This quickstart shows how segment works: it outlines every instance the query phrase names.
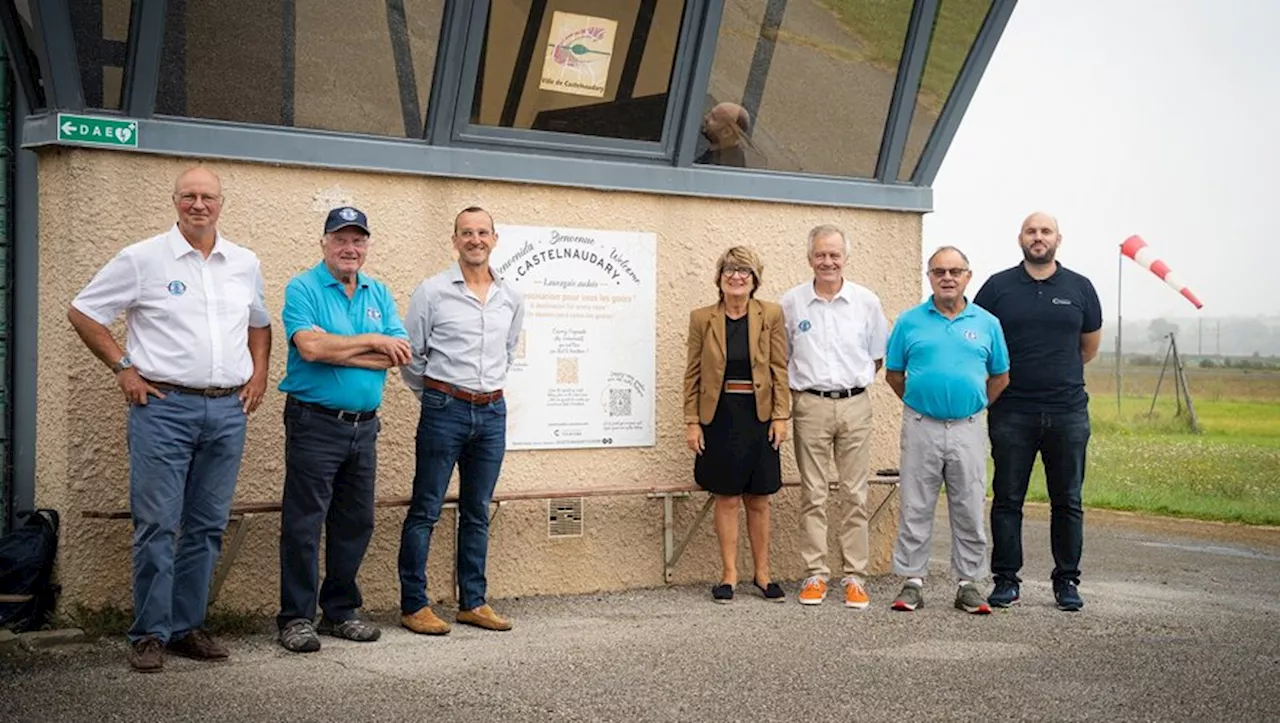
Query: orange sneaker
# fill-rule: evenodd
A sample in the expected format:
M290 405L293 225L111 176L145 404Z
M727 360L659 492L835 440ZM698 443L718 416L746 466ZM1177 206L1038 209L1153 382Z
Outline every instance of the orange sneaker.
M869 598L863 586L854 578L850 577L846 577L842 581L845 593L845 606L850 608L861 609L868 607L869 603Z
M804 581L798 597L800 604L807 605L817 605L823 602L827 593L827 582L821 578L816 576L811 576Z

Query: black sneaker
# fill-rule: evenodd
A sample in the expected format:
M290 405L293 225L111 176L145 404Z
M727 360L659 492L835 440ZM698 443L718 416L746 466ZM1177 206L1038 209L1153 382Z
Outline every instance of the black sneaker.
M1054 581L1054 591L1058 609L1064 611L1080 611L1084 605L1084 602L1078 591L1076 582L1071 581Z
M279 638L280 643L286 650L297 653L314 652L320 649L321 643L312 621L308 619L293 619L280 630Z
M992 592L988 597L988 603L995 608L1007 608L1020 602L1020 592L1018 583L1009 580L1001 579L997 579Z
M370 642L377 641L380 637L380 629L373 623L357 618L341 621L334 621L323 616L316 630L318 634L341 638L357 642Z

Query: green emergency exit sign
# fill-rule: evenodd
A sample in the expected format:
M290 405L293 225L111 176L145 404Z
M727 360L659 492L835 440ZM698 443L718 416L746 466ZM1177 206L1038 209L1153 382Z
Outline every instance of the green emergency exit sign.
M138 144L137 120L131 120L77 115L58 113L58 141L99 144L109 146L136 148Z

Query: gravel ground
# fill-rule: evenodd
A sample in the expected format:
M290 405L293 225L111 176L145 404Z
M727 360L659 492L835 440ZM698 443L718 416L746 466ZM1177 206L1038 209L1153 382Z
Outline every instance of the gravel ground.
M847 611L833 599L815 608L796 605L792 583L786 605L768 603L742 585L732 605L711 604L707 585L583 596L495 601L517 624L508 634L461 627L445 638L420 638L389 624L380 643L359 644L325 638L323 651L309 655L289 655L265 635L231 640L233 661L210 665L170 657L162 674L145 676L129 672L121 640L70 646L41 654L0 660L0 720L28 721L507 720L984 720L1280 720L1280 531L1088 512L1083 612L1063 614L1052 606L1047 514L1041 507L1028 507L1023 604L989 616L966 616L952 607L953 585L948 580L945 518L939 518L925 608L910 614L887 609L899 583L893 577L871 580L872 608Z

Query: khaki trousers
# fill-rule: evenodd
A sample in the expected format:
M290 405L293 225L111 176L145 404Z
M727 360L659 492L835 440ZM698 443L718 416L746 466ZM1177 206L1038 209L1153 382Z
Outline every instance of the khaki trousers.
M826 506L829 491L827 472L828 461L834 455L840 490L849 496L849 504L838 523L838 533L845 576L866 577L869 558L868 526L869 512L867 503L871 436L873 416L870 394L864 393L843 399L830 399L796 390L793 394L793 420L795 453L802 482L801 521L801 554L807 570L806 575L830 580L830 569L826 562L828 534Z

